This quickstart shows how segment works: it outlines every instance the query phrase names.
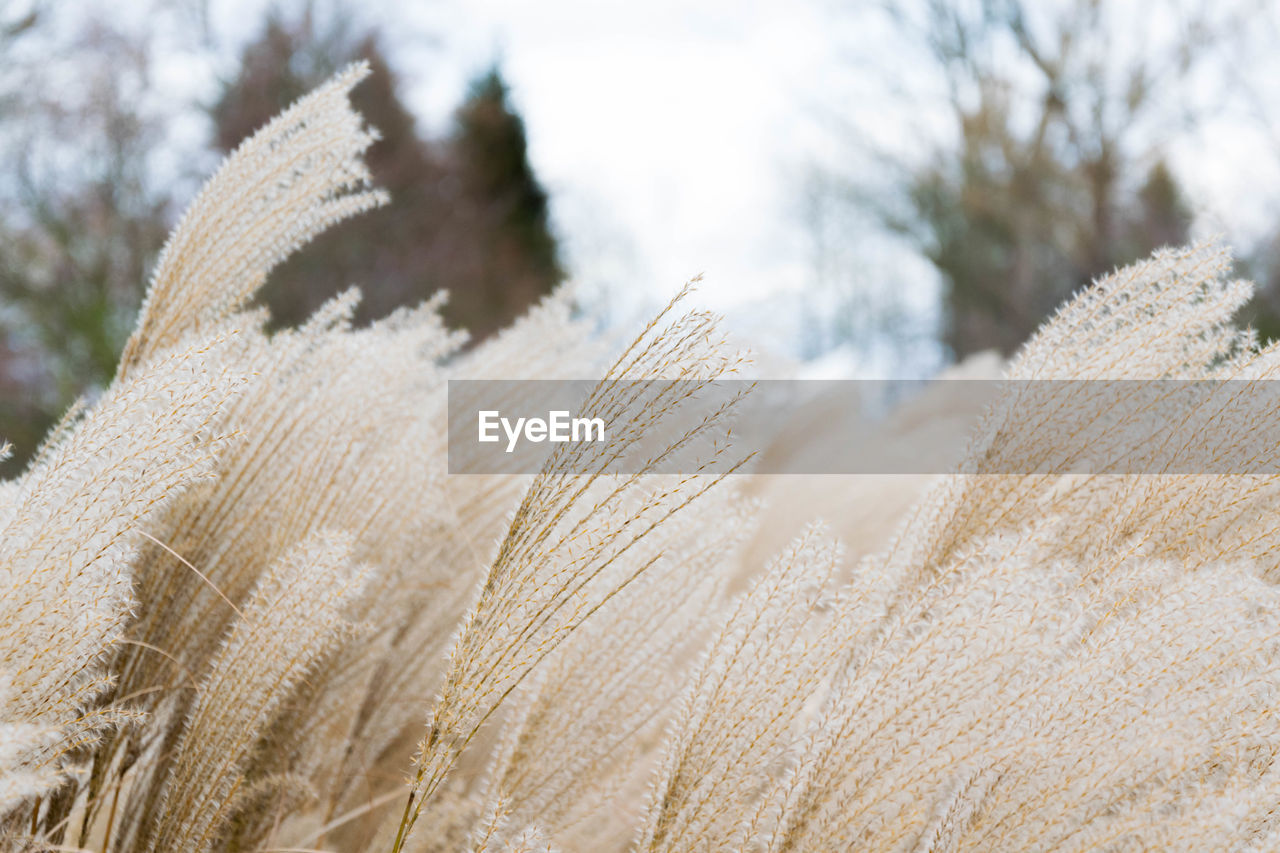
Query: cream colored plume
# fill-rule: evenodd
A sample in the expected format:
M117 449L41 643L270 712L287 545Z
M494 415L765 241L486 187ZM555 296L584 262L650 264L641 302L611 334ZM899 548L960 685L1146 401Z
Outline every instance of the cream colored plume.
M388 201L385 192L369 188L370 175L361 155L376 138L348 102L349 91L370 72L366 62L349 68L290 107L236 148L191 204L164 247L146 295L136 329L127 344L118 369L121 376L160 351L193 334L218 324L244 305L263 284L272 269L328 226Z

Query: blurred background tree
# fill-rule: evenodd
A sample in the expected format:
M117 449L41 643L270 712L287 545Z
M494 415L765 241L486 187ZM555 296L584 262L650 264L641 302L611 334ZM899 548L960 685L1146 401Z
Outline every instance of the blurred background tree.
M443 289L451 291L445 319L479 339L508 324L563 278L544 193L528 162L524 128L496 66L480 73L444 139L426 138L400 96L400 82L375 30L362 26L345 6L305 3L291 15L271 10L214 98L207 105L159 103L153 67L154 37L145 22L77 16L54 4L36 5L0 21L0 46L6 54L0 74L0 151L9 167L0 187L0 434L15 445L15 456L0 473L16 471L71 401L106 385L131 325L149 272L190 187L157 170L157 149L168 125L193 112L207 117L210 149L224 155L284 107L351 61L368 60L373 72L354 93L357 106L382 135L367 156L375 181L392 192L392 205L346 222L275 271L262 296L280 325L296 323L334 294L356 283L365 291L360 320L377 317ZM179 29L198 32L199 5L157 2L155 8L186 15ZM190 50L214 50L216 46L191 44Z
M343 223L275 271L262 296L280 323L297 323L330 296L355 283L364 285L363 320L383 315L395 307L417 302L441 288L451 292L445 319L480 338L510 323L563 278L548 220L548 199L529 166L523 122L509 103L506 86L496 66L478 77L457 113L454 130L444 140L422 138L400 94L400 83L374 31L362 29L342 10L324 19L309 4L293 19L271 11L260 36L245 48L236 77L227 82L212 108L216 147L225 153L287 105L352 61L368 60L373 72L354 93L355 105L382 136L366 157L375 181L391 193L393 204Z
M1100 273L1221 222L1245 255L1241 270L1263 284L1250 318L1265 335L1280 335L1280 236L1249 245L1260 234L1280 235L1280 203L1250 217L1211 218L1246 196L1264 197L1280 176L1205 204L1225 175L1255 177L1257 162L1233 163L1221 138L1184 145L1202 127L1238 129L1240 115L1223 116L1239 77L1266 78L1280 17L1269 0L886 0L840 6L820 0L780 13L760 5L742 13L757 29L730 27L691 11L684 30L631 31L632 19L614 9L584 20L572 3L529 14L485 8L494 38L526 39L524 52L509 48L558 185L557 205L569 236L561 246L549 224L547 192L531 167L525 130L500 69L480 66L486 56L459 5L440 15L416 4L343 0L249 0L249 21L221 0L0 0L0 207L0 435L14 440L20 460L69 402L108 378L150 268L176 212L223 155L284 106L352 60L365 59L374 71L356 92L357 105L383 135L368 156L376 180L392 192L393 206L344 223L277 271L262 294L280 323L295 323L337 291L359 284L366 293L362 321L447 288L447 321L481 338L507 323L562 278L562 248L582 272L647 310L667 279L708 266L710 290L742 288L734 324L827 375L929 375L948 359L984 349L1013 351L1062 299ZM846 70L859 96L841 98L829 113L861 138L808 139L814 103L780 84L789 68L825 97ZM769 184L764 154L822 162ZM657 74L646 63L656 50L685 56L679 73ZM467 45L456 57L425 51L421 32ZM705 144L685 146L675 128L692 117ZM606 54L578 35L579 24L611 43ZM641 238L643 249L617 253L604 244ZM450 70L481 68L466 90ZM731 255L745 258L733 276L722 274ZM611 69L607 87L583 71ZM838 41L847 23L853 44Z
M0 81L0 155L7 167L0 188L0 434L16 446L15 466L34 448L40 437L74 398L109 381L140 299L141 286L168 230L172 198L152 180L147 160L160 135L157 118L146 109L144 94L152 84L146 32L126 32L98 19L86 20L70 31L55 27L51 7L37 6L23 12L18 23L4 23L5 72Z
M855 192L853 199L922 254L936 268L943 286L943 341L957 358L988 348L1011 354L1066 297L1098 276L1163 246L1187 241L1193 218L1182 187L1162 149L1169 136L1188 131L1224 101L1221 80L1209 73L1229 61L1232 41L1249 19L1248 4L1227 8L1217 2L1129 4L1114 0L1067 0L1061 3L1032 3L1025 0L923 1L884 5L893 30L910 49L894 61L904 65L919 57L918 71L940 77L949 132L927 157L915 159L878 151L879 162L895 179L889 192ZM1255 321L1267 322L1264 299L1254 311ZM1152 20L1168 32L1153 38Z
M447 316L453 316L459 324L486 334L508 323L562 278L556 243L548 227L548 198L529 165L523 122L510 105L507 86L496 66L477 77L457 114L449 161L458 178L458 192L450 206L453 265L443 268L468 287L455 293Z
M322 22L309 4L296 19L272 12L259 38L245 48L237 77L229 81L211 110L218 149L226 152L280 110L352 61L367 60L373 72L352 96L357 108L382 135L366 156L375 182L392 193L393 204L347 221L276 270L262 296L279 323L297 323L329 297L354 283L366 284L361 319L371 319L447 288L450 296L444 318L480 338L508 324L561 280L556 244L549 227L547 198L528 164L524 124L509 104L506 85L497 67L480 75L457 113L456 126L444 140L425 140L399 94L399 82L374 31L358 28L349 15L339 13Z

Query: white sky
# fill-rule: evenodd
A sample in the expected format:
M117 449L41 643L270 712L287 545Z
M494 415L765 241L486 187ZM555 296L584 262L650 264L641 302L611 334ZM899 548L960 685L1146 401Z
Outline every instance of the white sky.
M517 0L440 0L436 2L376 3L365 9L369 21L383 26L407 84L410 103L432 129L442 131L471 74L498 58L527 126L532 164L552 196L555 219L573 272L589 295L606 288L612 312L629 316L669 297L691 276L705 273L700 302L720 311L757 314L805 288L808 272L805 237L795 214L801 175L820 136L814 122L813 97L835 57L824 31L826 12L811 0L789 3L740 0L619 2L576 0L530 3ZM249 10L264 6L256 0L214 1L214 27L238 39L253 35L260 18Z
M588 289L604 283L624 309L664 298L692 275L706 273L701 299L720 309L742 308L804 289L807 272L804 241L794 215L798 173L804 166L815 137L805 95L821 84L830 56L819 9L814 4L724 0L692 4L678 0L623 3L582 0L536 3L499 0L457 1L439 6L433 23L455 68L499 56L529 130L531 160L551 194L574 269ZM457 96L444 84L415 92L423 110L440 117Z
M898 148L922 141L911 124L930 125L927 115L903 120L903 105L882 89L882 80L854 73L849 48L874 57L881 35L867 28L867 15L851 26L858 4L821 0L650 0L644 2L605 0L439 0L431 3L397 4L391 13L438 37L439 51L403 51L421 61L413 103L436 124L444 121L459 95L466 73L495 56L500 58L529 131L532 162L550 191L574 271L588 287L605 285L616 303L645 311L694 273L706 272L701 300L726 313L744 334L794 350L802 317L794 304L813 294L810 243L800 215L804 171L817 162L840 162L848 143L822 123L833 114L855 117L859 132L876 134L880 144ZM1207 124L1197 138L1173 142L1166 148L1197 208L1199 232L1249 238L1280 218L1280 163L1274 142L1230 110ZM889 248L861 243L872 285L896 289L908 305L927 313L936 290L929 269ZM1262 98L1276 91L1273 40L1260 26L1252 55L1234 57ZM888 63L902 79L916 73L909 59L892 57Z

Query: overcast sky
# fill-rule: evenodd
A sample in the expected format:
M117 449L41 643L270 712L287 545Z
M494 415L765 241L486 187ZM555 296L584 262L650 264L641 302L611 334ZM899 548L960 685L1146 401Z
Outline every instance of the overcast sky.
M819 87L831 61L819 11L811 4L724 0L695 4L674 0L621 4L573 0L552 4L486 0L465 5L472 20L451 37L461 55L500 54L529 127L533 161L559 202L558 211L569 237L628 243L635 271L667 292L693 273L707 273L707 293L726 305L803 287L806 272L802 234L797 234L794 214L800 173L814 144L810 92Z
M577 0L532 3L515 0L439 0L435 2L374 4L365 12L386 31L409 86L408 99L431 128L442 130L472 74L491 60L499 60L528 129L531 161L553 199L555 218L574 273L591 293L605 287L616 313L643 311L676 291L691 275L705 273L701 300L715 309L756 316L806 287L809 270L806 236L798 215L804 174L822 140L815 100L838 58L824 32L830 17L818 0L787 3L747 0L612 2ZM214 26L237 40L255 30L257 0L214 1Z

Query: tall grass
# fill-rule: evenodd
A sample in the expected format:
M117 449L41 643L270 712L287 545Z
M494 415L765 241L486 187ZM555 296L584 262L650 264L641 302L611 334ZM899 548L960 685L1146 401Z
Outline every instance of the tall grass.
M373 138L346 100L364 70L354 67L297 104L239 148L203 190L168 242L114 383L95 403L71 411L22 476L0 488L0 842L13 850L178 851L811 850L1270 849L1280 846L1280 720L1279 480L1265 476L962 476L939 479L902 519L887 546L864 550L814 523L762 568L741 549L771 515L740 492L726 412L699 425L707 456L698 475L572 475L557 454L533 477L448 477L445 472L445 383L451 377L682 378L640 401L602 383L588 402L610 422L595 470L633 446L688 387L742 371L715 318L671 304L618 356L606 352L557 295L502 335L469 350L440 322L438 301L354 328L355 291L333 300L303 326L269 335L251 297L275 265L329 225L385 200L368 183L361 156ZM1167 252L1097 283L1054 317L1007 368L1010 378L1276 378L1280 356L1231 324L1250 287L1227 279L1225 251L1209 245ZM1044 440L1013 391L988 411L969 458L1036 458ZM1239 430L1259 429L1275 412L1257 411Z

